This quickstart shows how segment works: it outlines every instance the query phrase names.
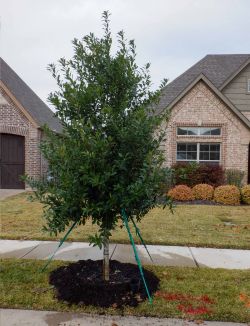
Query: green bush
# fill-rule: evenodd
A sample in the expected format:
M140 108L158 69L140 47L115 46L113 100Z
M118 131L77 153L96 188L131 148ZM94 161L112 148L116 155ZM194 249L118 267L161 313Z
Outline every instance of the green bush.
M172 168L174 171L174 182L176 185L183 184L192 187L198 184L208 184L214 187L219 186L225 184L225 174L224 170L220 165L204 164L199 164L195 162L191 162L185 163L180 162L172 166Z
M236 185L234 186L240 187L242 186L242 182L245 175L245 172L240 170L234 169L228 169L225 171L226 179L226 183L230 185Z
M173 188L175 184L174 183L174 170L171 168L166 167L164 170L164 178L162 182L161 189L162 187L162 192L163 194L168 192L171 188Z

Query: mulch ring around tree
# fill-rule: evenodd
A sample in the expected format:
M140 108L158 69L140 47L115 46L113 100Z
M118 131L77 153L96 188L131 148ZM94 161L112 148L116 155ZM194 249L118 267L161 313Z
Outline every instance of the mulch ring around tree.
M111 307L118 308L124 306L136 306L141 302L146 300L147 296L139 270L137 265L128 263L122 263L115 260L110 261L110 281L108 282L103 281L102 274L103 261L99 260L95 261L91 260L81 260L66 266L62 266L52 271L49 278L49 283L55 287L56 292L56 296L59 301L63 301L69 304L88 305L103 307ZM155 275L155 274L143 268L144 275L150 292L152 294L158 290L159 280Z

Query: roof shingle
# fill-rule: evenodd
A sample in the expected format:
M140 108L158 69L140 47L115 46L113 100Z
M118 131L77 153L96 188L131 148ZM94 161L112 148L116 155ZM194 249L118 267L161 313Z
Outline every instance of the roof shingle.
M62 128L60 121L54 114L51 110L31 89L11 68L0 56L0 79L9 90L20 103L27 111L30 115L37 123L41 128L44 124L48 124L49 128L57 132L61 132Z
M163 88L161 96L158 106L157 104L157 111L160 112L169 106L185 89L190 84L201 74L205 75L211 82L218 89L248 60L250 59L250 54L229 54L225 55L224 54L220 55L208 55L206 56L170 83Z

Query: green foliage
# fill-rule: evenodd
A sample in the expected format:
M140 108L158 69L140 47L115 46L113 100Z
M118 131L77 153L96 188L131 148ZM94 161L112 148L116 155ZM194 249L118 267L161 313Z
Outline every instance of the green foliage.
M225 183L225 178L224 169L219 165L215 165L207 164L192 162L179 162L172 166L174 173L174 183L177 185L184 184L192 187L198 184L205 183L213 186L214 187L222 185Z
M179 185L184 184L189 186L193 186L193 177L196 173L198 169L199 165L198 163L194 162L189 162L187 163L176 163L172 168L174 176L174 184Z
M245 172L237 169L228 169L225 171L226 177L226 183L230 185L234 185L238 187L241 187L242 185L243 179L245 175Z
M141 68L137 67L135 45L133 40L127 42L122 31L117 34L118 48L115 53L111 49L112 41L109 23L109 13L103 12L104 34L102 38L97 38L92 32L81 40L73 39L74 54L71 60L59 59L59 67L53 64L49 65L49 69L57 82L59 90L50 94L49 99L54 106L62 122L63 128L63 135L57 135L46 128L46 138L41 146L41 150L49 165L50 180L34 180L27 177L27 182L36 189L35 196L46 206L45 214L47 221L47 229L54 234L64 231L66 226L77 220L81 224L85 224L86 220L91 218L93 224L99 225L99 234L92 237L91 242L100 246L103 236L107 236L116 226L120 217L121 208L125 208L128 218L135 217L138 221L152 208L157 205L157 197L161 192L161 182L165 175L162 165L164 158L159 146L163 140L164 134L160 127L166 116L154 114L153 105L158 100L161 88L155 92L150 91L151 83L148 64Z

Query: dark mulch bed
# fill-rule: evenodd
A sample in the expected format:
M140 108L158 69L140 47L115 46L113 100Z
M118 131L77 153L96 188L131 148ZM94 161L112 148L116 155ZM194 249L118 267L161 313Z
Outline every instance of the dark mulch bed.
M228 206L226 205L212 201L208 200L193 200L191 201L174 201L174 204L179 205L205 205L222 206Z
M65 301L70 304L91 305L102 307L121 307L126 305L131 306L136 306L141 302L147 299L147 295L139 272L138 266L134 264L122 263L114 260L110 261L110 281L106 282L102 280L102 271L103 261L101 260L96 261L88 260L81 260L75 263L72 263L66 266L62 266L51 272L49 282L51 285L55 286L58 300ZM145 269L143 269L146 281L150 292L153 293L158 289L159 279L151 272Z
M249 206L249 205L242 203L238 205L230 205L226 204L218 203L214 201L206 200L194 200L190 201L174 201L172 202L176 205L204 205L221 206L231 206L235 207L244 206Z

